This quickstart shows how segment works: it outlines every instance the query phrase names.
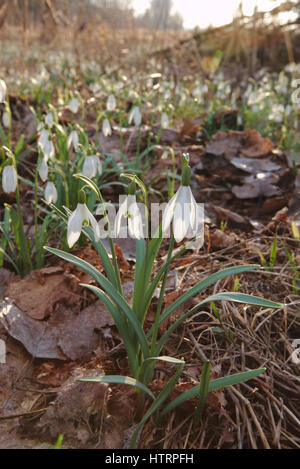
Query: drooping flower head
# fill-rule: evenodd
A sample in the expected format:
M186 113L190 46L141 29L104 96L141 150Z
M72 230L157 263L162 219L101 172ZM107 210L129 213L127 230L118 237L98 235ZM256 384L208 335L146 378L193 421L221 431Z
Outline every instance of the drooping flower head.
M114 95L112 94L110 95L109 95L107 100L106 107L108 111L114 111L116 108L116 99Z
M95 177L97 173L100 175L102 174L102 165L100 159L98 155L89 155L91 156L86 156L84 159L82 170L83 175L89 178L91 178Z
M163 129L167 129L169 126L169 121L168 114L165 112L163 112L161 116L161 126Z
M79 138L77 133L76 130L72 130L69 135L67 141L67 145L69 150L70 149L72 145L75 152L76 150L77 152L79 142Z
M133 121L136 127L140 126L142 121L142 117L140 109L138 106L134 106L131 110L128 118L128 122L130 125Z
M6 84L4 80L0 79L0 103L5 103L6 98L7 88Z
M98 241L100 237L100 232L98 224L96 220L92 214L89 210L85 202L85 194L82 189L79 194L79 201L75 210L69 218L68 222L67 235L67 241L70 248L74 245L79 238L83 227L90 223L95 237L96 241Z
M105 137L110 136L112 133L112 131L110 123L108 119L104 119L104 120L102 124L102 132Z
M120 206L115 221L115 235L117 238L120 234L122 221L125 217L128 221L128 230L131 237L139 239L143 238L144 234L142 216L139 208L136 201L136 186L135 182L132 182L129 187L128 194L125 199Z
M57 201L57 191L55 186L53 182L52 181L48 181L45 188L44 193L45 199L50 205L50 203L54 203L54 205Z
M79 102L77 98L73 98L68 102L66 107L73 113L76 114L78 112L79 106Z
M186 156L183 156L183 165L181 185L176 193L168 203L163 213L162 228L163 233L166 233L169 228L171 223L173 224L173 229L175 240L180 243L187 235L196 235L198 230L199 220L199 209L191 190L190 185L191 169L188 163Z
M4 166L2 174L2 187L4 192L6 193L10 193L15 192L17 185L17 173L13 163L8 161L8 164Z

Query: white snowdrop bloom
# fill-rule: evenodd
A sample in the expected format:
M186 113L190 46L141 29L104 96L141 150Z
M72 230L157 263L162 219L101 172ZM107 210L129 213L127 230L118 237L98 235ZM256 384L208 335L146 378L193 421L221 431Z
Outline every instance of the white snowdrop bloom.
M102 124L102 132L105 137L110 136L112 133L112 131L110 123L108 119L104 119L104 120Z
M2 187L4 192L7 193L15 192L17 184L17 173L15 167L12 165L8 165L3 168L2 177Z
M142 120L142 116L140 110L138 106L134 106L131 110L128 119L128 121L130 125L133 121L134 123L134 125L138 127L141 124Z
M287 105L285 109L285 113L287 117L288 116L292 113L293 109L294 108L290 105Z
M86 156L83 163L82 171L83 175L89 178L92 178L96 176L97 172L100 176L102 173L102 165L100 159L97 155L94 155L90 156Z
M118 237L120 233L122 220L124 218L128 218L128 228L130 236L138 239L143 238L143 227L142 216L136 201L136 195L128 195L122 203L116 216L115 223L115 236Z
M107 100L106 107L108 111L112 111L115 110L116 106L116 100L114 95L112 94L110 95L109 95Z
M180 243L189 232L196 235L198 229L199 219L198 207L191 190L190 186L180 186L178 190L168 203L163 214L162 227L162 231L165 232L169 229L171 222L173 222L173 229L175 240Z
M5 103L6 98L7 88L6 84L4 80L0 79L0 103Z
M49 137L50 135L48 130L44 128L42 128L39 132L38 143L42 148L43 149L49 139ZM41 123L40 123L40 124L44 125Z
M74 130L73 130L68 137L67 142L67 143L68 148L69 150L72 145L73 147L76 152L79 142L79 138L77 132Z
M48 159L54 160L55 156L55 148L53 143L52 140L47 140L43 147L42 148L44 155L48 162Z
M78 112L79 106L79 102L77 98L73 98L68 102L66 107L72 112L75 114Z
M68 221L67 236L67 241L70 248L74 245L79 238L82 230L82 227L90 223L93 230L96 241L98 241L100 237L100 232L98 224L96 220L89 210L85 203L78 203L76 208L70 217Z
M47 202L48 203L54 203L54 205L57 201L57 191L55 186L53 182L52 181L48 181L45 188L44 193L45 199Z
M42 181L45 182L47 180L48 174L48 168L47 159L44 157L41 162L38 171L39 175Z
M45 117L45 123L50 129L53 126L54 122L53 114L50 111Z
M4 110L2 117L2 122L4 127L9 128L10 126L11 120L9 112L5 111Z
M161 159L166 160L168 157L168 150L164 150L162 154Z
M128 99L134 101L138 100L139 99L139 95L138 94L135 90L131 89L128 94Z
M161 118L161 126L163 129L167 129L169 126L169 119L167 113L163 112Z
M94 83L90 85L90 89L91 89L95 97L100 97L102 92L102 89L99 83Z

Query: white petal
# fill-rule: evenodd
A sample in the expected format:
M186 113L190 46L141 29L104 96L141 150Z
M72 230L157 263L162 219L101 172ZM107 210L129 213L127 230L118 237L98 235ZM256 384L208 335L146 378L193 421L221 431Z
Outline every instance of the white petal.
M173 226L175 240L178 242L182 241L186 235L189 227L190 219L190 208L191 204L190 197L190 188L185 186L181 186L178 191L178 195L174 211Z
M57 201L57 191L55 186L53 182L52 181L48 181L44 192L45 198L48 203L54 203L54 205Z
M77 133L74 129L70 134L67 140L67 145L69 150L72 144L75 151L76 151L78 146L79 140L79 138Z
M94 157L92 156L86 156L84 160L82 171L82 172L85 176L89 178L93 178L96 174L97 169L95 163Z
M50 111L45 117L45 122L50 128L52 127L54 123L54 119L52 114Z
M40 133L38 138L38 142L42 148L43 150L45 146L49 139L49 131L46 129L42 129Z
M136 127L140 126L142 119L141 113L139 108L137 107L136 106L134 113L134 122Z
M10 114L8 112L4 111L2 117L2 122L4 127L9 128L11 123L11 121Z
M178 191L170 200L167 205L165 209L163 214L162 225L162 231L163 233L167 231L169 227L171 222L174 215L174 210L176 202L178 195Z
M110 123L108 120L109 119L105 119L102 124L102 131L104 136L106 137L112 134L112 131Z
M96 168L98 172L99 175L103 174L102 173L102 165L99 157L98 156L94 156L95 164L96 164Z
M3 191L6 193L10 193L15 191L17 184L17 174L15 169L13 165L8 165L4 167L2 174L2 183Z
M40 178L41 178L44 183L47 179L48 175L48 167L46 158L43 158L40 165L38 170Z
M6 82L5 84L4 80L0 79L0 103L5 103L6 97L7 89Z
M99 240L100 236L100 231L97 220L95 218L92 214L88 209L87 207L86 207L88 214L88 220L90 221L91 225L92 228L94 233L95 239L97 241Z
M116 100L114 95L110 95L107 100L107 104L106 106L108 111L113 111L116 107Z
M161 126L163 129L167 129L169 125L169 121L167 113L163 112L165 113L162 113L161 120Z
M143 238L143 228L142 217L136 201L132 202L128 210L129 211L128 224L129 234L133 237L138 239ZM135 196L130 196L134 197L135 200Z
M125 216L128 210L128 198L127 196L120 206L115 219L114 229L115 235L117 238L119 236L121 228L121 224L123 216Z
M78 99L74 98L68 102L67 107L67 108L71 110L74 114L78 112L79 103Z
M55 154L55 150L53 142L50 140L48 140L44 148L44 153L46 157L52 160L54 160Z
M84 220L83 216L84 214L83 206L85 206L85 204L79 204L78 202L78 204L75 211L73 212L68 221L67 239L69 247L71 248L76 242L79 239L82 227L82 223Z

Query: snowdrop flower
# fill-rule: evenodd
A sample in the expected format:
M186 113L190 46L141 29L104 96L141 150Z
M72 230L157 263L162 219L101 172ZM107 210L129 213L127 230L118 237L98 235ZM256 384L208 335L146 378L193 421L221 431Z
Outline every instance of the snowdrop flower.
M168 157L168 150L164 150L162 154L161 159L166 160Z
M42 128L42 130L40 127L40 131L38 139L38 144L43 148L46 144L49 139L49 131L46 129ZM44 124L42 123L40 123L39 126Z
M45 157L48 161L48 159L54 160L55 154L55 148L53 143L52 140L47 140L44 145L40 145L40 147L41 147Z
M17 173L15 168L12 164L10 165L6 165L3 170L2 175L2 187L4 192L7 193L15 192L17 184Z
M79 238L82 230L82 227L90 223L93 230L96 241L100 240L100 232L99 227L96 220L89 210L85 203L82 203L83 199L80 200L82 201L78 203L75 211L73 212L68 221L67 236L67 241L70 248L74 245Z
M106 107L108 111L112 111L115 110L116 106L116 100L114 95L113 94L109 95L109 96L107 100Z
M141 213L138 206L136 201L135 188L135 183L131 183L129 187L129 193L121 204L115 220L115 236L118 237L120 233L121 229L121 223L123 218L128 218L128 228L130 236L138 239L143 238L143 226Z
M4 127L9 128L11 123L10 113L6 111L4 111L3 114L2 118L2 122Z
M48 174L48 170L47 159L44 157L42 160L38 170L39 175L42 181L45 182L47 180Z
M45 199L47 202L48 203L54 203L54 205L57 201L57 191L55 186L53 182L52 181L48 181L44 192Z
M140 110L138 106L134 106L130 112L128 119L129 124L131 124L133 120L135 126L139 127L142 121L142 118Z
M169 119L167 113L163 112L161 118L161 126L163 129L167 129L169 125Z
M69 150L72 145L73 147L76 152L79 142L79 138L77 132L74 130L73 130L68 137L67 142L67 143L68 148Z
M102 131L104 136L106 137L111 135L112 133L112 131L110 123L108 120L109 119L105 119L102 124Z
M82 171L83 175L89 178L92 178L96 176L97 172L100 176L102 173L102 167L100 159L97 155L94 155L90 156L86 156L83 163Z
M66 107L73 113L76 114L78 112L79 106L79 102L77 98L72 98L68 103Z
M99 83L94 83L90 85L90 89L91 89L95 97L100 97L102 93L102 89Z
M162 227L163 234L169 229L171 222L173 222L173 229L175 240L180 243L189 233L196 235L198 229L199 219L198 207L191 190L190 185L190 176L191 172L190 167L186 165L183 169L182 176L182 183L178 190L168 203L163 214Z
M7 89L6 82L5 84L4 80L0 79L0 103L5 103L6 97Z
M47 160L49 159L54 160L55 154L55 148L53 143L50 139L50 134L48 130L44 128L40 132L38 139L38 144Z
M50 129L53 126L54 122L53 114L50 111L45 117L45 123Z

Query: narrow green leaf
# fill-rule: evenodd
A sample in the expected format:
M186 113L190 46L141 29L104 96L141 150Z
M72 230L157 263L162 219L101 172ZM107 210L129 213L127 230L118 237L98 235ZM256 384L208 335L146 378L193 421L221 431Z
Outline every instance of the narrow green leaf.
M100 382L112 384L124 384L132 386L140 389L146 393L154 400L155 400L155 396L154 395L147 386L135 379L131 377L119 375L102 375L100 376L83 378L77 379L77 381L88 382Z
M144 360L144 362L145 362L153 360L166 362L176 364L180 364L184 363L183 360L178 359L168 356L161 356L159 357L150 357Z
M195 306L190 310L179 318L176 322L171 325L161 338L155 349L155 354L159 355L162 348L165 342L168 338L180 324L198 310L202 306L207 303L220 300L229 301L240 302L253 305L274 308L282 308L281 304L277 303L257 297L245 294L239 293L229 292L231 293L224 292L226 293L221 293L210 296Z
M178 298L173 304L169 306L161 316L160 323L161 323L174 311L186 301L217 281L231 275L236 275L245 272L252 271L261 267L258 265L241 265L243 266L231 267L215 273L207 277L195 285L189 290ZM153 332L153 326L148 333L147 337L151 336Z
M214 391L229 386L245 382L249 380L254 378L267 370L264 368L257 369L245 372L239 373L225 377L216 379L209 382L208 392ZM184 392L167 405L165 409L161 412L161 418L178 406L187 401L194 398L199 394L200 390L200 384Z
M200 383L199 392L199 398L197 408L195 409L194 418L194 428L196 425L199 421L202 415L205 405L209 389L210 373L210 363L208 360L202 367Z
M258 297L246 294L241 293L229 292L223 292L208 297L200 304L202 305L211 301L230 301L244 303L252 305L278 309L276 308L282 308L282 304L278 303Z

